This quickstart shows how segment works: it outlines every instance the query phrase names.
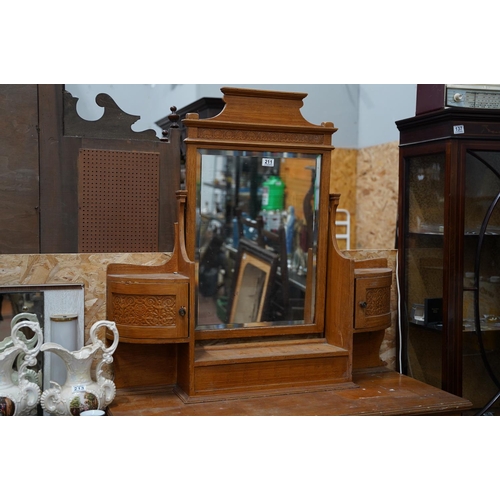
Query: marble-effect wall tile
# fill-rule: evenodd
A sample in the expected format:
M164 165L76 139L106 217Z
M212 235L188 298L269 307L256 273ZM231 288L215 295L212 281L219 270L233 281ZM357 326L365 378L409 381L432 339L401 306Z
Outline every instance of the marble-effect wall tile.
M126 263L146 265L159 265L165 263L171 256L167 253L143 253L135 254L125 253L123 254L35 254L31 255L5 254L0 254L0 285L26 285L72 283L80 283L84 285L85 319L85 342L88 338L90 327L97 321L106 319L106 273L107 265L111 263Z

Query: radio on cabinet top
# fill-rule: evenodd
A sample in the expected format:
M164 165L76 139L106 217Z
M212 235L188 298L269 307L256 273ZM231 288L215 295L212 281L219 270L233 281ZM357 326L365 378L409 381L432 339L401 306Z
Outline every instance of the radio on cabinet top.
M446 106L455 107L483 109L500 109L500 85L496 84L446 84Z

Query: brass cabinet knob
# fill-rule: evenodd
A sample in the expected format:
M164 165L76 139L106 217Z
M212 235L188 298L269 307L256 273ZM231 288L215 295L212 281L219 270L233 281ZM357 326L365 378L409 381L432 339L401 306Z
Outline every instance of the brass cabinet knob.
M359 304L361 308L366 308L367 306L367 302L365 301L360 302Z
M183 317L186 315L186 309L184 306L179 309L179 314L182 318Z

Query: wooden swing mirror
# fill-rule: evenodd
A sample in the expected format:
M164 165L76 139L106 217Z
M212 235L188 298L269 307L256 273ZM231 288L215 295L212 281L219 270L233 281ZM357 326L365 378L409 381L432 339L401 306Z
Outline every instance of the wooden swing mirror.
M330 169L331 135L335 130L332 123L314 127L301 116L300 109L305 94L223 88L225 107L215 118L199 120L196 114L188 114L184 122L187 127L187 191L196 195L188 195L187 232L188 253L195 263L196 285L194 292L195 335L198 340L213 340L284 335L319 334L323 329L329 175ZM250 292L249 282L260 283L259 272L241 274L241 256L247 257L249 247L256 250L251 255L267 256L259 262L273 262L267 274L262 272L263 286L259 285ZM260 304L258 315L251 312L256 304Z
M200 119L197 113L187 114L183 122L187 129L186 140L185 190L177 191L178 209L174 250L170 259L162 266L111 264L107 270L107 318L116 322L120 335L120 347L114 355L117 387L170 385L184 403L247 396L249 392L312 391L329 387L352 387L352 369L383 365L378 354L385 330L390 324L391 271L385 259L354 260L343 255L336 245L335 217L340 195L329 195L333 124L312 125L299 113L307 94L231 88L223 88L225 108L214 118Z

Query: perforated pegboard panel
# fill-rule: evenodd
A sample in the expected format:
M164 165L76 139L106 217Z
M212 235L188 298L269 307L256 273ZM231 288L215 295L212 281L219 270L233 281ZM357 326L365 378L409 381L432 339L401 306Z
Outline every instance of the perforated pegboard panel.
M112 252L151 252L158 251L159 181L159 153L86 149L79 149L79 251L89 253Z

